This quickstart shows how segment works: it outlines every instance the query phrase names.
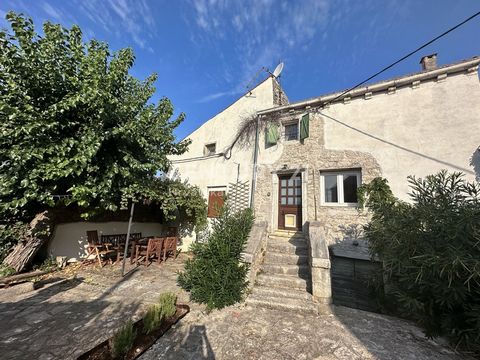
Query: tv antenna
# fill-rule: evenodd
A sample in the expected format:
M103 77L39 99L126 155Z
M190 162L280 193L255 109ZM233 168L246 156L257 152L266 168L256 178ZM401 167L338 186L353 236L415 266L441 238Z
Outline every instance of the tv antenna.
M257 72L252 79L247 85L246 87L249 92L249 95L252 95L251 91L252 89L255 85L257 79L262 72L266 72L272 76L276 79L278 79L282 71L284 66L284 62L280 62L276 67L274 71L272 73L268 68L264 67L261 67Z

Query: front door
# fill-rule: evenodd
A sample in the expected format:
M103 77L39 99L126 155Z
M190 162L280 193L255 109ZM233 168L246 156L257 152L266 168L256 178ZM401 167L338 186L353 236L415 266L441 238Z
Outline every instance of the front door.
M288 175L279 175L279 203L278 207L279 211L278 225L279 229L294 230L301 230L302 226L302 188L301 175L294 175L290 174Z

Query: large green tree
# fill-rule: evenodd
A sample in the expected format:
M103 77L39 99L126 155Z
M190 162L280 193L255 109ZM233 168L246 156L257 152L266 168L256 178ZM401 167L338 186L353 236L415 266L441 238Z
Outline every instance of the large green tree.
M148 189L157 171L167 171L169 166L168 155L184 153L188 145L188 141L176 142L173 131L184 118L183 114L172 120L173 106L168 98L162 98L156 105L149 102L155 91L154 83L157 77L154 73L142 82L128 74L136 59L130 48L111 53L107 44L93 40L83 43L81 29L75 25L70 29L47 22L43 26L43 37L36 33L31 19L11 12L6 17L13 31L0 30L0 215L5 216L23 216L37 211L45 205L54 205L54 195L69 195L68 201L91 211L97 209L115 210L129 198L139 197Z
M9 265L14 264L16 270L23 268L45 241L55 222L50 211L60 202L81 209L85 217L104 212L114 212L123 207L130 201L149 201L160 205L167 219L180 214L186 216L192 225L202 224L205 213L205 203L198 189L182 182L156 178L157 172L166 173L171 165L167 156L184 153L189 145L189 140L177 142L173 131L184 120L184 115L173 118L174 109L169 99L163 98L155 104L151 102L157 76L153 74L142 81L129 74L136 58L130 48L112 52L106 43L95 40L84 43L80 27L74 26L70 29L48 22L43 25L43 35L36 34L32 19L10 11L5 17L11 26L11 30L0 30L0 229L0 234L9 234L7 243L11 244L12 234L6 227L13 228L18 221L38 227L27 232L28 251L18 245L5 261Z

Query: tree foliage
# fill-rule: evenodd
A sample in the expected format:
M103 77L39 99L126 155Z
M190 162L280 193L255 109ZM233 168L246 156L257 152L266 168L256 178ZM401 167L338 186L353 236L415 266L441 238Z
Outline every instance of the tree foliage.
M241 261L241 254L244 250L253 222L253 215L250 209L243 210L238 212L233 212L225 205L218 218L214 219L211 232L205 242L199 242L192 244L191 249L194 257L185 263L185 271L179 275L178 280L181 287L190 292L192 300L206 304L209 310L228 306L240 301L248 285L246 278L249 266Z
M375 179L369 184L363 185L360 190L360 197L363 202L372 212L372 219L365 229L365 234L369 242L371 251L383 261L387 295L393 301L393 305L404 314L418 320L425 328L428 336L446 335L456 343L478 352L480 351L480 184L466 182L461 173L449 173L444 171L421 179L409 176L412 204L395 199L385 179Z
M102 210L115 210L132 198L138 199L151 192L151 186L158 171L167 172L170 164L167 156L185 152L189 141L176 142L173 130L185 119L183 114L172 120L174 109L168 98L162 98L156 105L149 102L155 90L155 73L141 82L129 74L135 59L132 49L123 49L112 53L107 44L94 40L83 43L81 29L74 25L70 30L47 21L43 26L43 37L36 33L31 19L11 12L6 15L12 31L0 30L0 216L5 217L28 217L47 206L54 206L54 195L68 195L67 203L74 203L89 211Z

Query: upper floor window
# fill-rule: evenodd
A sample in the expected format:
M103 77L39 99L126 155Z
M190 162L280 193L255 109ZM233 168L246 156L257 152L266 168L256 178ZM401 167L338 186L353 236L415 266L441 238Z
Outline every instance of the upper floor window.
M298 123L296 122L297 123L286 124L285 127L285 140L288 141L294 140L298 140Z
M215 155L216 153L216 143L209 143L211 144L206 144L204 150L204 156Z
M347 171L322 171L320 174L321 203L327 205L355 205L358 203L357 190L361 183L361 174L360 170L349 170Z

